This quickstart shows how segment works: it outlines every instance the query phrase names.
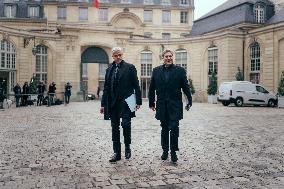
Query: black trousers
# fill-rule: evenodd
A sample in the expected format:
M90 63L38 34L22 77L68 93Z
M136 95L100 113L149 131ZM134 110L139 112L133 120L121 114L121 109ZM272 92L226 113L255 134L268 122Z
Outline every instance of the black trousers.
M43 99L43 95L41 93L39 96L38 94L37 101L37 106L40 105L41 107Z
M161 128L162 126L161 133L161 142L162 148L164 151L168 151L170 146L170 150L173 151L177 151L179 150L178 146L179 128L179 120L163 120L165 121L161 121Z
M125 146L129 146L131 143L131 117L126 117L120 118L121 112L121 110L119 106L115 105L111 110L111 117L110 115L111 120L112 134L113 147L114 153L116 153L120 154L121 152L120 133L120 119L122 119L121 124L121 125L123 129L123 133Z
M160 120L162 129L161 130L161 142L162 148L164 151L168 151L170 147L171 152L172 151L177 151L179 150L178 146L179 128L179 120L169 120L169 110L167 105L166 103L165 110L166 113L165 120Z
M65 95L65 103L68 104L69 104L70 99L70 95Z

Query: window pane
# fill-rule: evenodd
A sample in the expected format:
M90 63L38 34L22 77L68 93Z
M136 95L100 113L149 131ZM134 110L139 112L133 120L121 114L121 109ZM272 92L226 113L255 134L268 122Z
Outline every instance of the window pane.
M99 21L108 21L108 9L104 9L102 8L98 10L98 16L99 18L98 17Z
M169 11L162 11L162 23L170 23L171 21L171 12Z
M88 20L88 8L83 7L85 8L80 7L79 10L79 20Z
M58 7L57 10L57 18L59 19L66 20L66 7Z
M218 73L218 49L214 48L209 48L208 51L208 75L211 75L214 71L217 75Z
M153 14L152 10L144 10L144 22L152 22L152 18Z

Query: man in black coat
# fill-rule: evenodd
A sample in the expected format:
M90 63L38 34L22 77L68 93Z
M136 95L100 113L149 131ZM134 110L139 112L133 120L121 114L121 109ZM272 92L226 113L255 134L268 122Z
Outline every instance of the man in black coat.
M112 52L113 62L106 71L104 87L101 103L100 113L104 113L104 119L108 120L109 119L111 120L112 132L112 137L114 154L109 161L111 162L115 162L121 159L120 127L120 118L122 118L121 127L122 125L125 147L125 158L128 159L131 157L131 151L130 147L131 141L131 118L135 117L135 111L131 111L128 105L125 100L135 92L136 99L135 97L136 103L135 110L139 109L142 102L141 93L137 76L137 72L135 66L126 62L122 58L122 49L119 47L113 47Z
M41 106L43 101L44 96L45 86L43 82L44 81L40 81L37 87L38 96L37 99L37 106Z
M16 84L13 89L15 95L16 103L16 107L19 107L20 106L19 102L21 95L21 88L19 84L20 83L16 83Z
M181 88L188 100L188 102L185 108L187 112L192 105L192 99L190 90L187 78L185 69L181 67L177 66L173 64L173 53L169 50L165 50L162 55L164 64L153 69L153 71L148 95L149 101L149 106L154 112L156 109L156 119L160 120L162 129L161 130L161 143L163 151L161 158L162 160L166 160L168 157L168 151L170 147L171 153L171 160L175 163L178 159L176 153L179 149L178 147L179 127L179 120L183 119L183 108L182 95ZM155 92L156 90L157 100L155 105L155 103ZM169 143L169 130L170 132L170 146Z
M29 91L29 89L28 82L25 82L22 88L22 95L23 93L22 100L23 98L22 104L23 106L27 106L28 105L27 102Z

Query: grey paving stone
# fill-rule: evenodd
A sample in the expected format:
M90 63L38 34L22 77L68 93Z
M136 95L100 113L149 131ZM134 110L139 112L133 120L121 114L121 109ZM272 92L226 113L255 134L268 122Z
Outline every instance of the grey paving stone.
M161 129L159 121L155 120L154 113L147 106L146 100L132 121L132 157L129 161L124 159L123 135L121 131L122 153L122 160L113 165L107 161L112 153L111 128L110 121L104 121L103 116L98 112L100 105L99 101L82 103L72 102L69 106L31 107L12 108L0 112L0 188L69 188L130 188L134 187L149 188L206 188L221 189L239 188L246 189L283 188L284 168L283 159L284 149L283 144L284 138L283 131L284 113L282 109L262 107L224 107L219 104L215 105L209 104L194 103L192 109L188 112L184 112L184 119L180 121L180 130L178 160L178 164L172 164L169 159L165 161L160 160L162 150L160 144L160 133Z

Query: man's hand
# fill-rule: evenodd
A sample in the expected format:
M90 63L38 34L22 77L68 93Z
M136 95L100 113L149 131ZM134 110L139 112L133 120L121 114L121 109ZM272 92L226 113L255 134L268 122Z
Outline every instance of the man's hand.
M140 105L136 105L135 111L138 111L136 110L140 109Z
M185 110L189 111L189 110L191 106L188 104L185 106Z
M103 114L104 112L104 107L101 107L100 109L100 113Z
M150 107L150 110L151 108L154 112L156 109L155 107Z

